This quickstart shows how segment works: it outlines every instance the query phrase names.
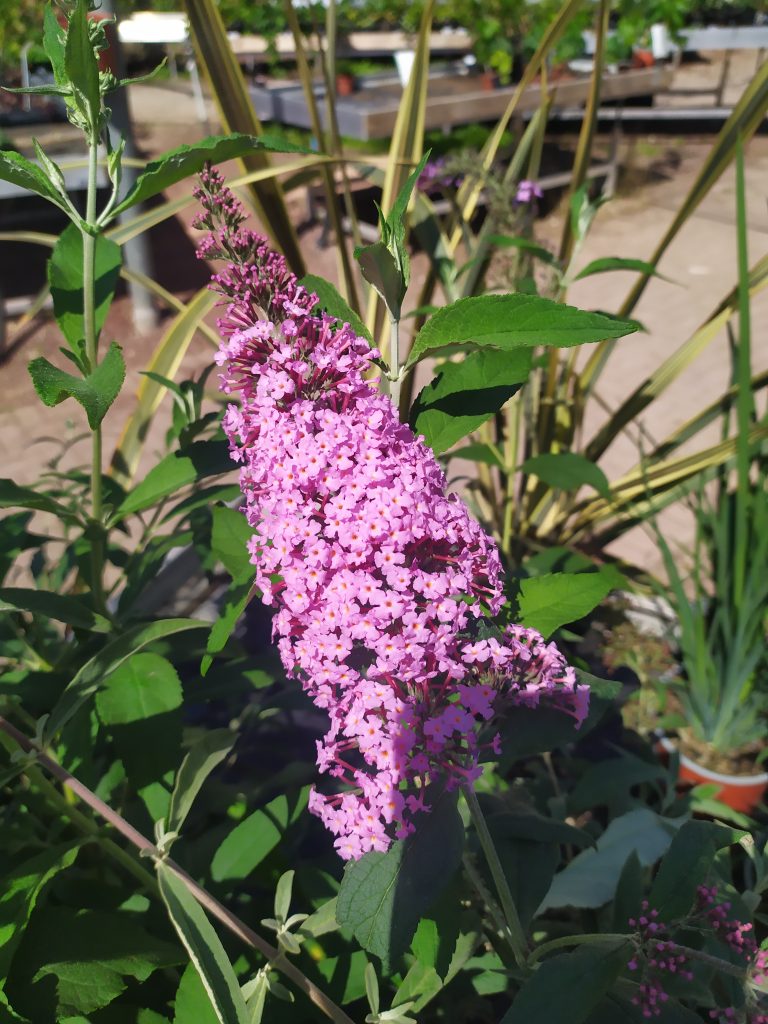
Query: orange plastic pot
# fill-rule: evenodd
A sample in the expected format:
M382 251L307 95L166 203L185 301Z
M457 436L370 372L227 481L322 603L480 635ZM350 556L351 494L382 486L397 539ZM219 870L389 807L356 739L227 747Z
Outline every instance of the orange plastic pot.
M717 784L720 788L713 796L734 810L748 814L754 811L760 802L768 786L768 772L746 776L725 774L709 770L695 762L679 751L673 740L661 735L658 739L658 746L667 754L678 753L679 759L679 780L695 785L706 784Z

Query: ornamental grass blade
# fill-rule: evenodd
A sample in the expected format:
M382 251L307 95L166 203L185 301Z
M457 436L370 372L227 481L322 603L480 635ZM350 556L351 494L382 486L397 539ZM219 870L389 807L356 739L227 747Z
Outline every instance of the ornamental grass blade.
M193 964L199 975L211 1005L220 1024L249 1024L248 1011L235 973L216 932L198 903L181 880L166 864L160 862L156 865L160 892L172 923Z
M415 48L415 59L398 113L389 150L382 193L381 209L388 213L411 171L422 158L429 68L429 48L434 4L435 0L427 0L423 12ZM370 289L365 321L374 338L378 336L383 318L384 309L376 289ZM382 336L379 347L386 359L389 345L388 336Z
M648 262L655 268L678 233L733 160L739 140L746 142L762 123L768 111L768 61L758 70L740 98L713 145L695 181L673 220ZM580 389L585 393L594 387L613 349L611 342L606 342L597 348L587 362L580 376ZM650 275L644 273L633 287L619 311L619 316L630 316L650 280Z
M224 129L228 132L237 132L257 136L262 134L262 127L249 98L242 72L229 43L220 11L214 0L184 0L183 6L188 18L198 63L209 81ZM282 250L293 272L300 276L306 271L297 237L289 216L280 184L272 179L253 183L249 191L257 216L278 247ZM240 159L246 171L263 170L271 166L270 156L258 150Z
M596 46L593 60L594 64L589 93L581 126L567 198L566 210L570 208L571 198L585 182L591 156L599 109L602 80L605 63L605 49L612 3L608 0L599 0L595 21ZM567 267L571 257L575 240L570 217L565 217L559 252L559 260L563 266Z
M327 207L332 229L336 240L336 250L340 273L340 277L343 282L346 299L355 310L359 311L360 305L356 280L342 225L342 215L336 188L336 183L332 167L327 164L321 168ZM288 24L293 36L297 67L312 125L312 133L326 152L329 148L322 122L315 92L315 84L306 51L304 37L291 0L283 0L283 6ZM329 105L335 101L329 97Z
M653 373L643 380L587 445L585 455L594 462L602 455L623 429L663 393L666 389L706 348L725 326L736 312L739 304L738 288L734 288L693 335L665 360ZM752 269L749 275L749 292L753 297L768 285L768 256L764 256Z
M152 420L166 392L165 386L144 375L138 388L136 407L126 423L111 461L110 474L124 487L129 485L135 473ZM146 369L168 378L173 378L203 318L216 305L217 297L207 288L203 288L175 318L156 348Z

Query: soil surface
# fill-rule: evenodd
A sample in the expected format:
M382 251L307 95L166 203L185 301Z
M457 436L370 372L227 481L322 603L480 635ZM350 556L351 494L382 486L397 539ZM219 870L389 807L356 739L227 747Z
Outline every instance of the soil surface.
M656 280L648 287L634 314L648 330L618 343L599 386L600 399L612 409L703 322L736 283L736 251L734 174L729 170L706 197L664 257L660 269L670 280ZM60 362L58 331L45 310L27 323L13 312L44 287L46 250L44 246L3 242L0 246L2 290L9 311L4 350L0 347L3 401L0 411L0 446L4 463L2 475L23 484L33 484L50 460L65 450L62 466L82 465L88 453L79 407L70 402L44 410L35 395L25 366L38 354ZM621 144L621 172L618 197L603 208L579 257L584 264L600 256L649 257L699 172L714 135L657 133L627 134ZM217 130L212 103L208 108L209 126L199 123L192 98L181 83L134 86L130 95L137 144L144 158ZM727 341L724 331L642 418L647 437L663 439L729 386ZM158 309L158 324L142 332L134 326L130 296L122 290L112 307L103 336L103 345L115 338L123 347L128 367L127 385L104 421L105 452L110 454L131 409L141 373L171 320L167 309ZM207 268L195 259L196 234L190 226L195 207L191 205L148 233L154 275L161 285L184 302L207 282ZM753 138L747 149L747 170L750 262L754 264L768 249L768 212L765 194L768 177L768 136ZM310 222L304 193L294 191L288 201L310 271L337 279L336 252L321 245L321 226ZM615 312L635 279L630 273L613 273L576 283L569 292L569 302ZM55 233L63 226L32 198L0 202L0 230L26 230ZM615 552L658 572L662 562L652 537L637 528L615 545ZM768 292L755 297L752 311L754 372L768 368ZM619 438L601 462L611 480L637 462L638 438ZM679 68L675 86L713 87L719 79L719 57ZM754 71L755 53L734 55L725 102L733 102ZM539 241L555 246L564 211L554 195L535 227ZM211 360L211 343L199 334L190 345L179 379L198 373ZM677 506L664 514L663 527L672 542L691 536L687 510ZM51 150L71 151L72 137L65 124L34 132ZM144 472L160 445L169 414L167 399L150 435L142 463ZM426 269L426 259L417 253L413 266L412 303ZM169 188L167 200L191 194L190 182ZM17 129L10 133L19 147L29 141L30 131ZM605 414L595 405L587 434L597 427ZM557 135L557 146L572 146L576 139ZM718 442L718 427L713 424L706 443ZM223 166L224 173L236 173L235 165ZM697 100L698 106L712 101L709 95Z

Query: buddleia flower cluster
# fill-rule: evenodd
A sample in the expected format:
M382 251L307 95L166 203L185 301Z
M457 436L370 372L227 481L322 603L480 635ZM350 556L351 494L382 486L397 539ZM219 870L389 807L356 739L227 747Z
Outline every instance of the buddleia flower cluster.
M496 546L455 494L447 494L445 477L431 450L400 420L392 403L369 378L381 356L347 324L316 310L317 297L302 287L264 238L244 228L242 209L216 171L206 170L197 194L204 210L195 224L209 232L198 255L227 262L212 284L226 299L226 312L219 324L222 340L217 357L222 390L232 398L222 422L240 473L245 513L253 531L250 552L263 602L274 608L273 631L285 670L329 716L330 728L316 747L319 770L334 780L328 793L312 792L310 808L336 837L335 847L345 860L388 848L393 838L406 838L440 792L472 784L479 774L480 731L504 706L552 704L582 722L589 697L556 647L534 631L514 625L499 631L490 623L503 604L501 563Z

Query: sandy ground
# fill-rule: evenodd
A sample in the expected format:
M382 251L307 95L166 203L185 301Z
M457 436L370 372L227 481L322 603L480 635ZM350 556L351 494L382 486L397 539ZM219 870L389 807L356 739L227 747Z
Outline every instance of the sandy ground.
M648 332L619 342L598 387L602 399L612 408L696 329L736 282L736 252L734 175L728 171L709 194L665 255L660 270L674 282L653 281L635 311ZM668 134L626 138L621 158L634 185L602 209L580 257L585 264L598 256L616 255L648 258L700 170L712 137ZM39 405L26 372L27 361L40 354L60 362L56 328L44 314L25 326L10 323L5 355L1 364L3 402L0 408L0 450L3 455L3 476L31 484L68 438L65 465L81 464L87 456L86 442L73 440L83 430L79 407L70 402L48 410ZM728 386L727 340L723 334L644 415L644 428L655 438L662 439ZM192 97L166 87L138 86L132 92L132 107L139 147L148 156L207 133L196 118ZM166 312L157 328L142 336L132 327L128 296L122 295L115 303L102 337L122 343L130 372L126 386L104 422L105 450L109 454L131 409L140 373L170 321ZM205 268L195 260L190 206L174 220L150 233L157 279L183 301L206 283ZM768 138L764 134L749 143L747 161L750 262L755 263L768 249ZM43 285L42 251L37 247L4 244L0 250L5 295L32 294ZM632 275L616 273L576 283L568 300L587 307L617 310L631 285ZM300 226L300 239L310 270L335 278L336 262L333 250L318 247L319 227ZM768 292L753 301L754 370L768 367ZM652 541L638 529L618 544L617 553L656 570L661 560ZM607 452L601 464L612 479L636 462L637 442L622 437ZM717 61L680 67L675 84L687 88L714 85L720 76ZM756 55L747 53L733 61L726 102L734 101L754 70ZM184 361L182 376L190 376L210 362L210 344L198 334ZM552 244L559 235L562 212L558 207L535 225L539 239ZM670 536L683 540L689 533L686 511L676 508L663 520ZM151 465L151 453L161 445L164 410L151 437L141 467ZM45 221L3 224L4 209L0 207L0 230L22 226L49 232L57 227ZM289 200L295 223L302 225L307 215L303 196L297 194ZM168 198L190 193L189 184L169 189ZM415 280L425 271L420 257L413 262ZM588 433L600 423L598 409L588 423ZM714 426L706 443L718 440ZM215 129L213 107L208 112Z

